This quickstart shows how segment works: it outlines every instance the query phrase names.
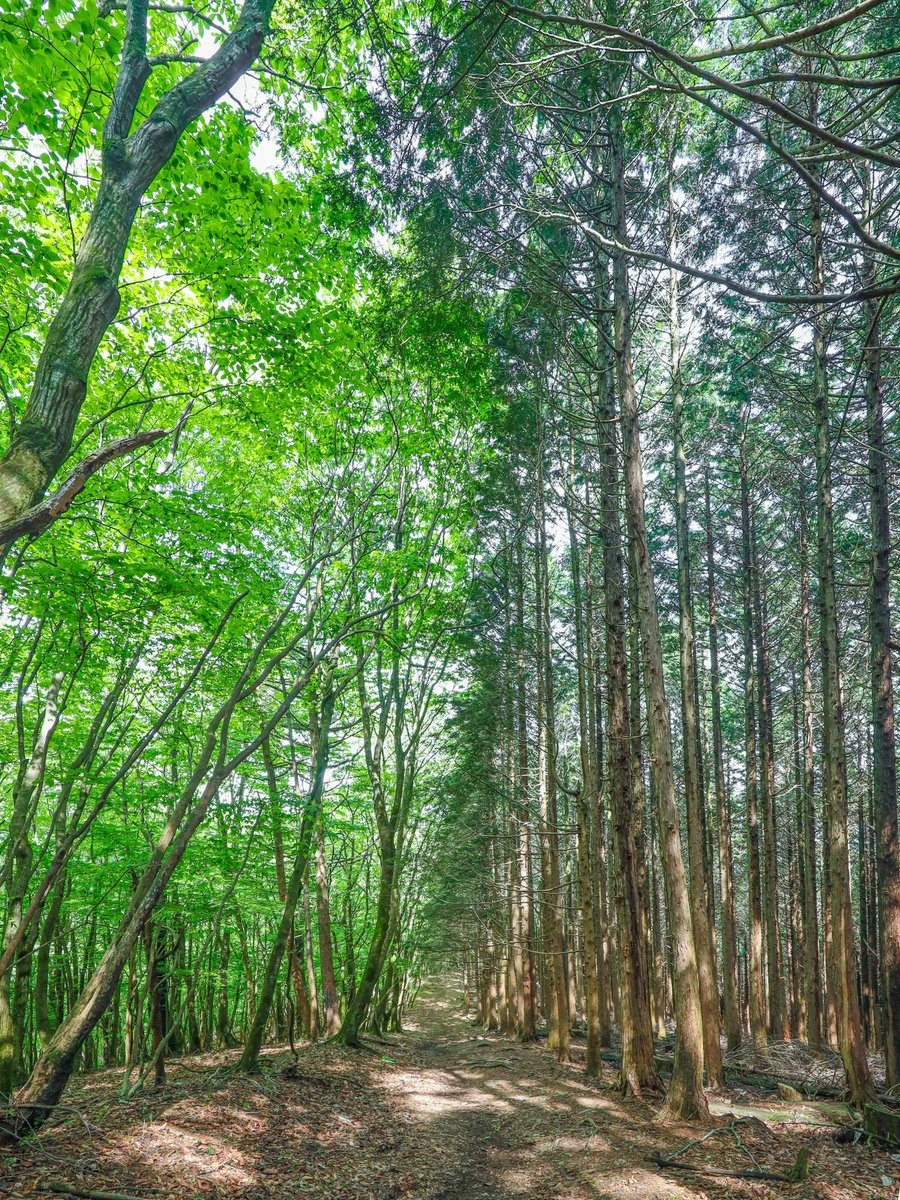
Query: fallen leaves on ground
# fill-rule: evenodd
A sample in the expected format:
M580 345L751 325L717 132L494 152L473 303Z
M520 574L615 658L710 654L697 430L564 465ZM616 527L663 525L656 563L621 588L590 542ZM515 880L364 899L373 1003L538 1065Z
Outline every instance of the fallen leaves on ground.
M540 1044L525 1045L478 1032L458 1015L450 997L430 992L417 1009L414 1029L361 1053L331 1044L304 1047L296 1064L288 1050L268 1051L257 1077L234 1073L235 1053L202 1056L172 1064L165 1087L120 1100L121 1072L103 1072L82 1078L66 1097L66 1108L36 1138L0 1159L0 1194L19 1200L47 1197L44 1182L59 1179L82 1188L125 1193L151 1200L286 1200L293 1197L336 1200L513 1200L725 1200L726 1196L755 1200L895 1200L900 1184L900 1162L863 1144L836 1144L834 1113L809 1105L784 1104L776 1094L743 1090L716 1098L717 1121L740 1118L740 1140L765 1170L788 1171L802 1145L811 1149L811 1176L798 1185L659 1172L652 1161L655 1150L667 1156L703 1130L658 1125L652 1104L620 1099L611 1088L611 1079L589 1080L577 1062L560 1067ZM753 1165L731 1136L716 1136L689 1150L684 1159L697 1165L740 1170Z

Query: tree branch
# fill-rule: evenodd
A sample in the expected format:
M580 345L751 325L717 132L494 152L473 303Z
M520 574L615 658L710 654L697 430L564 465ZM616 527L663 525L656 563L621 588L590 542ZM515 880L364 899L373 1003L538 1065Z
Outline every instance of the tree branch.
M168 435L170 431L165 429L154 429L116 439L83 459L56 492L11 521L0 526L0 545L7 545L24 535L37 536L65 512L93 474L114 459L125 456L144 446L150 445Z

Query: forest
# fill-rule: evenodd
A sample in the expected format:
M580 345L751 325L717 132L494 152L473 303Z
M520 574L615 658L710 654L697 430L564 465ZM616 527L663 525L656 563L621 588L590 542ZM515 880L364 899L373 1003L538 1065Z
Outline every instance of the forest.
M900 1L888 0L250 0L0 0L0 1195L54 1193L125 1200L318 1196L357 1198L895 1197L900 1186L900 860L894 706L900 394Z

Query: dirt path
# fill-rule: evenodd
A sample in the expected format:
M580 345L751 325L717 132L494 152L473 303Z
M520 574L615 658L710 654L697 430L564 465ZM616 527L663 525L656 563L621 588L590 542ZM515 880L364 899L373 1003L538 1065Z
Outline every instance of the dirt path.
M762 1166L779 1173L789 1168L802 1144L810 1147L815 1167L808 1183L794 1185L659 1173L653 1162L654 1150L670 1153L703 1130L661 1127L655 1120L655 1104L621 1100L611 1087L613 1067L605 1080L590 1080L583 1074L583 1051L576 1046L573 1066L559 1066L543 1044L526 1045L476 1029L459 1014L456 996L438 987L426 988L409 1022L414 1065L396 1071L388 1086L400 1094L404 1107L443 1149L431 1190L420 1193L436 1200L546 1200L651 1200L680 1197L792 1197L798 1200L842 1200L846 1197L898 1196L900 1165L865 1148L834 1145L831 1129L804 1123L816 1119L815 1111L800 1114L776 1099L744 1094L720 1096L711 1105L722 1121L729 1112L742 1119L740 1137ZM730 1138L717 1137L691 1155L696 1163L735 1170L754 1166ZM762 1112L775 1119L764 1122L754 1119Z
M409 1031L363 1054L327 1044L303 1048L297 1063L283 1048L267 1053L262 1074L252 1078L232 1073L234 1055L207 1055L171 1065L167 1086L123 1102L117 1095L121 1072L103 1072L83 1078L67 1099L67 1109L31 1143L0 1161L0 1197L46 1197L46 1181L63 1181L81 1188L125 1193L146 1200L313 1200L487 1200L676 1200L783 1197L793 1200L897 1200L900 1164L861 1145L835 1145L832 1128L796 1123L816 1116L759 1095L731 1094L716 1101L715 1111L752 1119L739 1126L744 1143L766 1169L786 1170L802 1144L811 1148L813 1168L808 1182L795 1185L660 1174L653 1165L653 1150L670 1152L702 1131L659 1127L653 1105L620 1100L606 1080L587 1080L580 1062L560 1067L542 1044L526 1045L478 1030L461 1016L450 991L427 988L409 1019ZM718 1136L690 1153L695 1162L729 1168L749 1165L732 1142Z
M847 1196L897 1195L881 1181L900 1169L887 1156L833 1144L831 1130L805 1125L752 1120L760 1111L759 1096L733 1095L718 1097L713 1110L745 1118L740 1127L741 1139L766 1169L787 1171L801 1145L810 1145L817 1165L809 1182L796 1186L659 1173L653 1162L653 1151L669 1153L703 1131L661 1127L655 1120L655 1104L621 1100L611 1087L613 1068L605 1080L587 1079L577 1046L573 1066L560 1066L542 1044L525 1045L477 1030L459 1014L455 996L438 987L426 989L410 1020L409 1045L413 1061L396 1069L386 1084L426 1136L440 1151L429 1189L419 1193L438 1200L513 1200L629 1200L683 1197L790 1196L800 1200L837 1200ZM696 1163L738 1169L753 1165L729 1138L716 1138L692 1154ZM777 1119L797 1117L771 1098L762 1109Z

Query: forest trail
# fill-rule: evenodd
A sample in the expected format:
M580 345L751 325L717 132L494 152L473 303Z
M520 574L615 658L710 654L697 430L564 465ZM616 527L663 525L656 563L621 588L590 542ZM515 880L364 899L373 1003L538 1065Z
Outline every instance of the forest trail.
M439 984L426 986L410 1015L408 1035L416 1066L395 1073L390 1086L399 1089L414 1121L432 1124L445 1151L431 1188L416 1194L442 1200L663 1200L738 1197L793 1197L797 1200L822 1200L879 1195L884 1171L900 1172L885 1154L876 1170L871 1152L833 1145L830 1130L801 1123L812 1118L807 1110L798 1124L763 1123L752 1118L759 1113L796 1118L780 1101L749 1095L714 1099L711 1107L721 1120L726 1110L749 1121L740 1127L742 1140L767 1169L787 1172L801 1144L809 1145L819 1165L809 1182L799 1185L659 1173L652 1160L655 1150L667 1155L702 1132L692 1127L667 1128L655 1122L655 1104L621 1099L611 1088L615 1067L606 1063L603 1080L591 1080L583 1074L584 1048L575 1041L572 1066L559 1065L543 1043L523 1044L473 1026L459 1013L459 995ZM715 1138L693 1162L740 1170L752 1166L728 1138Z
M0 1197L46 1198L48 1181L63 1181L81 1189L122 1193L144 1200L279 1200L401 1200L703 1200L786 1198L793 1200L845 1200L896 1196L900 1164L864 1146L835 1145L832 1128L798 1123L798 1111L760 1094L728 1095L715 1103L715 1112L748 1116L761 1111L780 1120L741 1124L741 1138L766 1169L787 1170L801 1145L811 1147L812 1175L801 1185L659 1174L653 1164L653 1151L669 1153L699 1133L694 1128L663 1128L654 1121L654 1105L622 1100L611 1090L612 1067L600 1081L585 1078L579 1045L572 1066L558 1065L543 1043L526 1045L476 1028L459 1013L458 996L442 984L427 985L410 1015L407 1031L361 1053L333 1045L303 1046L296 1061L283 1047L266 1051L261 1075L250 1077L230 1072L235 1054L212 1054L171 1063L167 1085L123 1101L117 1095L122 1072L108 1071L80 1077L59 1117L30 1142L0 1161ZM749 1165L728 1137L716 1137L691 1153L692 1161L736 1170Z

